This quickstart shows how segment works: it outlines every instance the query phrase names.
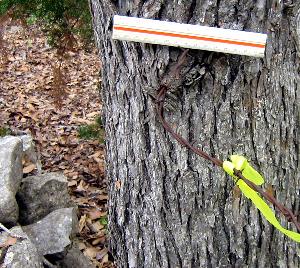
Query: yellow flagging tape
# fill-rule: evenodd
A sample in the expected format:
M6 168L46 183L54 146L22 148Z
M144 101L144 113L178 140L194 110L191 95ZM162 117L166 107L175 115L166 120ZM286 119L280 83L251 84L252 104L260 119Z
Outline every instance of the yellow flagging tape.
M286 229L281 226L272 210L268 205L258 194L258 193L251 188L242 180L237 178L234 174L234 169L241 171L243 176L250 181L256 184L256 185L260 185L264 183L263 177L250 165L245 157L237 155L232 155L230 158L231 162L229 161L223 161L223 169L232 177L237 181L237 185L247 198L251 199L254 204L260 211L266 219L271 224L280 231L295 241L300 243L300 234Z

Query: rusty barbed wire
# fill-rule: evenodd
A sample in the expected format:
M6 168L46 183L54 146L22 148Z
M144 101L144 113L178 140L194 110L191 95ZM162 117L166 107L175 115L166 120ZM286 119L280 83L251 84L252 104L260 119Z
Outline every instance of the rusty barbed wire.
M220 159L211 156L202 150L194 146L180 135L173 130L169 123L165 120L164 115L164 102L166 98L166 94L168 90L168 85L160 85L157 96L155 102L156 106L156 110L160 121L166 131L169 132L172 137L179 142L182 146L186 147L201 157L208 160L217 166L222 168L223 163ZM249 187L263 196L267 200L271 203L286 217L287 221L293 223L297 229L298 233L300 233L300 224L297 220L296 216L291 210L284 206L276 200L274 196L269 193L264 191L258 186L244 177L241 171L234 169L234 175L245 182Z

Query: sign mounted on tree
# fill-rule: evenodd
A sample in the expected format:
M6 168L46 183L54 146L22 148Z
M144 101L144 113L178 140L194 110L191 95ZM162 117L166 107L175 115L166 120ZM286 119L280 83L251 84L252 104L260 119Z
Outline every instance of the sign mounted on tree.
M114 39L164 45L220 52L258 57L263 57L265 49L267 36L266 34L257 33L234 30L194 25L163 21L115 15L114 17L113 34L112 38Z

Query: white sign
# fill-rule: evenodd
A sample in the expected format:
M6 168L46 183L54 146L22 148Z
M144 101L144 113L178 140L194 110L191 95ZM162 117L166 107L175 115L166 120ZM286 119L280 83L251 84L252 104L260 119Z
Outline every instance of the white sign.
M155 20L123 16L114 16L113 34L112 38L114 39L164 45L187 48L221 52L227 53L244 55L258 57L264 57L267 35L265 34L242 31L195 25L185 24Z

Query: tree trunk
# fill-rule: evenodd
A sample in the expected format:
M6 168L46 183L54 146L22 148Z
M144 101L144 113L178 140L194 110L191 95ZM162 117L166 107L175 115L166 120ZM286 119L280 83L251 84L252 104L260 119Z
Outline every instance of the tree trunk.
M294 211L299 211L300 182L299 161L299 107L300 5L294 1L262 0L132 0L90 0L96 40L102 61L102 72L104 115L107 154L106 169L110 185L109 217L110 249L119 267L300 267L300 246L273 228L244 196L234 191L234 182L221 170L177 143L162 127L155 112L155 104L148 93L158 89L160 82L182 52L179 48L112 40L112 19L115 14L157 19L225 28L267 33L268 37L265 57L260 59L205 51L189 51L187 66L189 70L185 76L183 86L176 90L175 108L165 113L166 118L178 133L210 154L224 160L233 153L245 155L263 175L279 201ZM281 224L295 230L281 216Z

